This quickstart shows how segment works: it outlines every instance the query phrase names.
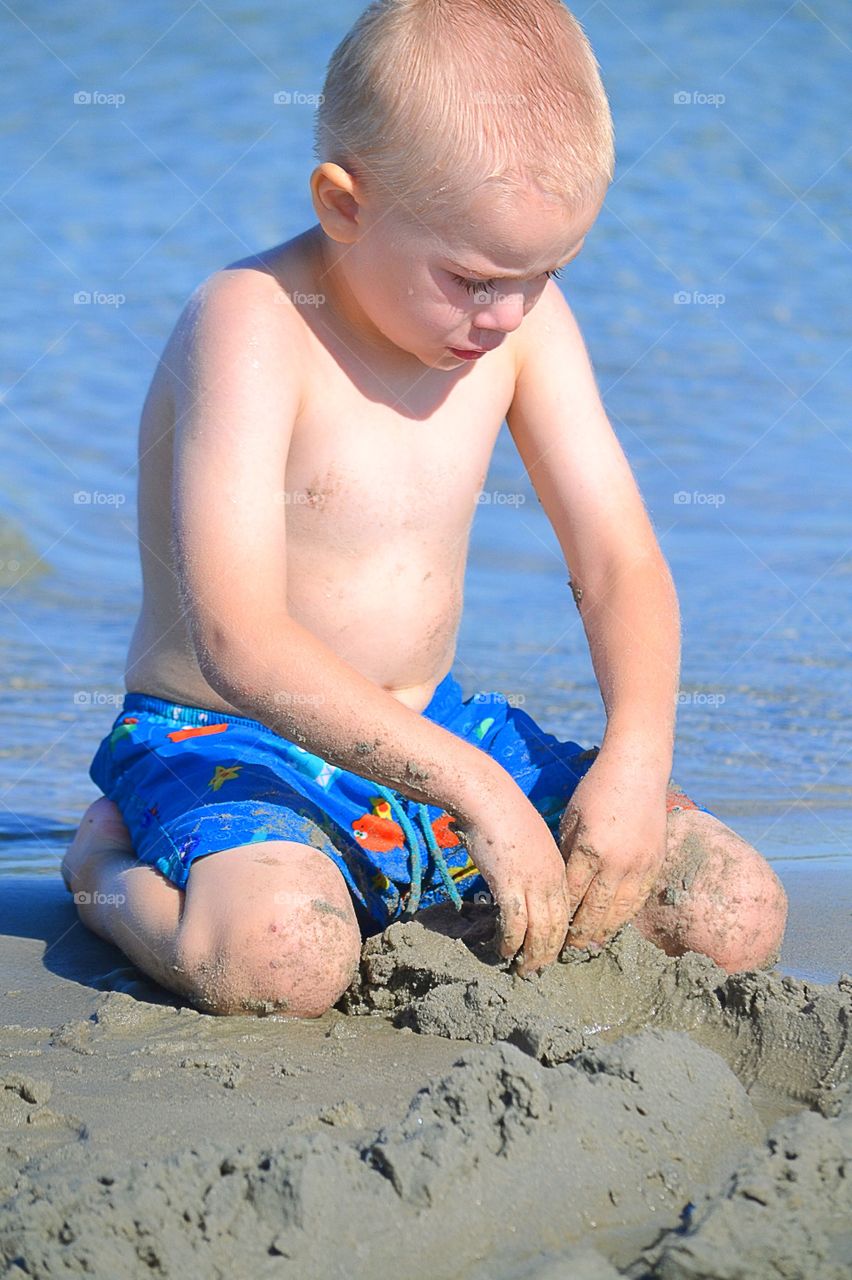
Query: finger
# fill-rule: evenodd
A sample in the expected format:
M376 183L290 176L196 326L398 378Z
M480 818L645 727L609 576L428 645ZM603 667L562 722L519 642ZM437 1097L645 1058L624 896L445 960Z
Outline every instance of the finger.
M647 896L647 892L643 892L643 885L639 876L627 875L618 887L611 901L606 915L600 924L599 932L593 940L603 943L609 940L619 929L636 915Z
M563 811L558 828L558 841L562 847L568 849L573 842L579 827L581 816L579 810L568 807Z
M527 901L528 924L523 946L523 962L518 971L523 974L534 972L554 962L558 956L563 944L568 925L568 901L563 879L548 895L535 895Z
M597 873L598 860L591 850L587 850L581 846L574 846L566 862L565 883L569 904L569 919L575 914L588 891Z
M613 900L618 889L618 885L606 880L600 875L596 875L584 896L574 916L566 938L571 945L577 947L587 946L591 943L601 943L605 940L601 928L608 915Z
M528 926L526 903L519 897L514 895L504 899L498 899L498 914L495 943L498 954L505 958L512 958L523 946Z

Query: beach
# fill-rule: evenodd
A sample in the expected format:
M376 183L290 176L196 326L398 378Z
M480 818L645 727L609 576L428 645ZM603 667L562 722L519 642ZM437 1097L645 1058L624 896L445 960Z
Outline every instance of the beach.
M628 927L597 957L578 951L531 980L518 977L490 948L493 919L487 906L436 907L365 942L358 978L336 1008L318 1020L214 1016L198 1012L146 979L116 950L80 926L59 877L4 877L0 934L5 989L0 994L3 1156L0 1166L0 1258L8 1275L178 1276L187 1270L207 1276L358 1277L614 1277L842 1280L852 1260L852 1108L848 1082L852 979L813 983L776 971L728 977L704 956L668 958Z
M700 956L668 961L628 929L599 956L578 955L536 979L518 980L487 951L488 913L425 915L365 944L358 980L339 1006L316 1021L203 1015L156 986L81 924L58 873L62 855L97 792L87 770L123 703L125 662L143 594L138 535L138 425L156 363L188 298L215 271L302 233L315 219L310 189L312 109L331 51L365 3L267 6L233 0L226 10L152 0L97 15L39 2L1 17L11 73L0 81L7 179L1 233L11 278L3 350L6 421L0 503L0 688L7 727L0 758L0 1276L257 1277L425 1280L846 1280L852 1272L852 1121L848 1084L852 915L852 718L849 705L849 395L852 385L847 130L852 101L850 6L634 2L577 9L603 71L616 125L618 171L596 227L560 282L585 338L602 399L635 476L679 593L683 654L673 778L763 854L786 884L791 917L777 970L730 979ZM589 748L603 741L605 711L561 546L506 425L502 428L475 508L455 669L466 696L497 689L558 738ZM365 523L393 494L380 454L362 502ZM356 626L377 603L366 593L347 625Z

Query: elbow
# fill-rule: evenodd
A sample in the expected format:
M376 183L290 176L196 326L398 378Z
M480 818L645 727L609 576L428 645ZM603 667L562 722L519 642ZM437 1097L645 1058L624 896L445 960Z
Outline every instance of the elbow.
M234 706L240 707L256 699L258 691L262 686L265 663L263 645L254 628L250 631L235 624L224 624L220 621L209 620L202 626L196 617L190 623L190 635L198 667L205 681L218 695Z

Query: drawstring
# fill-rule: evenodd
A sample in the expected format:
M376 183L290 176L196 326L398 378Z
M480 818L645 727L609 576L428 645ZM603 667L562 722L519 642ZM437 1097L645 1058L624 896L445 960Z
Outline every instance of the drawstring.
M422 864L418 839L415 830L398 799L391 790L379 783L373 784L390 806L411 849L411 884L409 897L404 914L413 915L418 909L421 897L422 879ZM417 808L426 845L430 852L449 896L457 911L462 910L462 900L452 879L443 856L437 844L426 805L418 804Z

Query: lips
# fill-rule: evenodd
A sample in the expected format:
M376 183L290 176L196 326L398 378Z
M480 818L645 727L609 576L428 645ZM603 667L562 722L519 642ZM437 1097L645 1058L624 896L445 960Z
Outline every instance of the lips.
M449 348L452 354L461 359L470 360L474 360L479 358L487 352L483 349L467 349Z

